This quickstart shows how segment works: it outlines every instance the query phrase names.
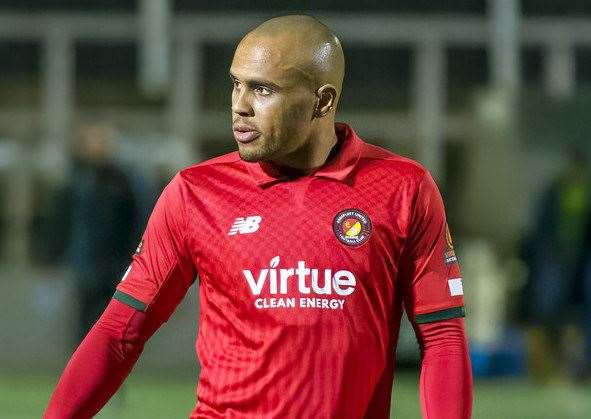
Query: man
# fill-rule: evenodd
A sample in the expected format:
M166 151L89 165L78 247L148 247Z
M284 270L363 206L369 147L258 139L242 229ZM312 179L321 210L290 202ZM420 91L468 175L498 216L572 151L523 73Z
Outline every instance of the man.
M546 188L536 209L534 231L530 240L527 244L529 252L527 256L530 272L529 282L526 289L528 305L528 314L532 321L532 326L528 331L531 373L537 380L546 381L566 372L572 372L576 377L581 371L580 366L570 360L563 343L565 332L565 320L577 315L575 308L584 301L579 301L584 295L583 275L584 263L581 258L586 246L585 230L588 214L591 210L590 204L591 190L589 186L589 168L583 150L573 149L570 154L567 166L551 184Z
M56 242L54 247L66 246L64 258L72 270L75 283L77 301L80 307L76 345L81 341L106 307L120 278L129 257L129 250L137 239L137 207L133 190L123 167L114 160L115 132L109 125L96 123L84 125L79 129L72 155L72 165L67 183L57 193L47 221L47 239Z
M579 288L582 290L582 310L583 312L581 321L583 337L583 355L581 364L575 374L576 382L583 383L591 382L591 210L589 210L586 219L586 230L584 244L580 264L581 271Z
M403 303L416 328L423 355L421 382L422 407L426 418L468 418L471 412L471 376L464 331L462 285L439 194L431 177L419 164L363 142L347 124L333 124L344 72L344 57L339 41L326 26L309 16L285 16L266 21L240 40L231 66L233 131L239 150L181 171L165 189L152 214L140 248L106 311L71 359L50 402L45 418L87 417L99 410L127 376L148 338L169 317L199 272L201 312L197 351L202 366L198 386L197 404L190 418L388 418L396 344Z

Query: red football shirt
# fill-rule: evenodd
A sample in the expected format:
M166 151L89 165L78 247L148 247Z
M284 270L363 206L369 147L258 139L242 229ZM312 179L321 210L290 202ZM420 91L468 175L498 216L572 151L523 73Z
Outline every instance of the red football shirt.
M234 152L182 170L165 189L155 207L133 261L114 297L140 310L157 310L169 317L198 273L201 309L196 347L201 366L196 406L190 418L388 418L397 342L403 303L411 319L419 323L464 316L460 273L447 227L441 197L430 174L417 163L362 141L348 125L336 124L338 143L327 163L309 176L294 177L268 163L246 163Z

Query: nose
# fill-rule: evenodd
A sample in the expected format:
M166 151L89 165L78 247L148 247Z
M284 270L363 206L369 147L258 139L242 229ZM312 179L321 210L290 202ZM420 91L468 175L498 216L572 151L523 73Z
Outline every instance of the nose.
M243 116L253 116L254 112L250 103L249 96L247 89L242 89L240 90L234 90L232 97L232 112L238 115Z

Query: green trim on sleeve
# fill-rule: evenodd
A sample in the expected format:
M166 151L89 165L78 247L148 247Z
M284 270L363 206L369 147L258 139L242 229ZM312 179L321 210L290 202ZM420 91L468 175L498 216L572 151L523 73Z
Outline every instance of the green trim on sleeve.
M116 290L113 296L113 298L131 307L143 312L148 305L130 295L118 290Z
M424 323L428 323L455 318L461 317L465 317L465 308L462 306L442 310L430 313L423 314L419 314L415 316L415 321L420 324Z

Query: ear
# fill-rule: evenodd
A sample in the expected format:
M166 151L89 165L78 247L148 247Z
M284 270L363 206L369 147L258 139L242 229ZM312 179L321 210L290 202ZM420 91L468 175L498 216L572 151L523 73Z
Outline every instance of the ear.
M316 110L315 108L314 116L319 117L323 117L335 108L337 99L337 91L335 87L331 84L327 84L322 86L316 91L317 99Z

